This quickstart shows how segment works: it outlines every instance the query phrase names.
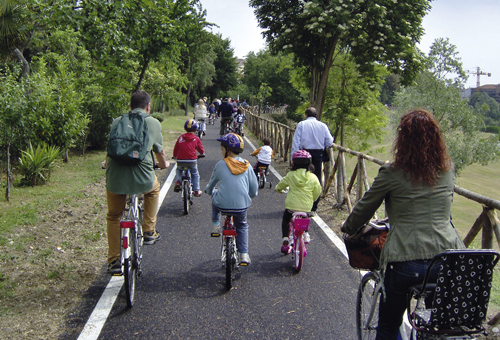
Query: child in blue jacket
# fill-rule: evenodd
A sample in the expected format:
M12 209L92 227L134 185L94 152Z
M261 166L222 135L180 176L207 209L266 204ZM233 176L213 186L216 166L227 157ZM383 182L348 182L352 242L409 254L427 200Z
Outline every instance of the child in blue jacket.
M248 233L247 210L251 204L251 199L257 195L258 191L258 184L257 179L249 162L238 156L244 150L244 143L242 138L238 134L230 133L216 139L221 142L221 150L223 159L217 163L205 190L206 193L212 195L212 221L213 227L211 233L212 237L220 237L220 222L221 210L225 212L230 212L233 217L234 224L237 232L236 243L239 254L239 260L241 264L245 265L250 263L250 258L248 254ZM217 186L217 190L213 189Z

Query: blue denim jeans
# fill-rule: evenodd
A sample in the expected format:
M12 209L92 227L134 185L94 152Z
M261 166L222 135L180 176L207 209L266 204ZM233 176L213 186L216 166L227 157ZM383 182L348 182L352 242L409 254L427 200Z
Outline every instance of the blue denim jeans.
M197 167L197 164L190 168L190 169L192 184L194 192L195 191L199 191L200 189L199 179L200 179ZM176 175L174 181L175 184L179 180L181 180L182 172L182 171L178 166L176 169Z
M248 231L247 214L247 210L236 213L232 213L233 219L237 234L236 239L236 245L240 253L248 253ZM221 214L221 210L212 203L212 224L220 223Z
M417 260L401 262L393 262L388 264L385 274L384 281L386 296L385 301L382 293L381 295L379 309L379 321L377 331L376 340L396 340L398 337L398 333L407 305L407 294L410 287L414 285L422 283L429 264L431 259L427 260ZM428 282L435 282L437 278L439 263L435 263Z

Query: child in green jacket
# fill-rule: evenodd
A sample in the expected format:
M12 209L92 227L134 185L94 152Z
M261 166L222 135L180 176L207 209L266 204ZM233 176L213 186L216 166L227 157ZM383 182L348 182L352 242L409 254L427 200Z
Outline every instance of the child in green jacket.
M289 191L285 200L285 210L282 221L282 230L283 244L281 250L282 253L287 254L288 250L289 242L288 238L289 234L289 226L293 213L297 211L304 212L310 212L314 202L321 195L321 186L318 179L314 173L314 168L311 163L312 157L310 153L304 150L299 150L292 155L292 169L276 186L275 190L280 193L289 186ZM311 239L307 231L304 235L305 243L309 243Z

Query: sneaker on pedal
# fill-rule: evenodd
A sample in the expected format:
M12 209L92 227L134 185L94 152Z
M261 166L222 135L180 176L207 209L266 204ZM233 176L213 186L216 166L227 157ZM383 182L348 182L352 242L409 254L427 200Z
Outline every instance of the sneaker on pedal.
M210 233L211 237L220 237L220 225L216 224L214 224Z
M281 248L281 252L284 254L288 254L289 248L289 242L288 237L283 237L283 243Z
M239 253L239 261L241 266L245 266L250 264L251 262L250 258L248 254L249 253Z
M175 184L174 189L173 191L176 192L180 192L181 190L181 184L179 179Z
M142 242L146 245L151 245L155 243L157 241L161 239L161 238L160 234L156 231L152 232L144 232L144 242Z
M194 191L193 195L196 197L200 197L201 195L201 191L199 190L195 191Z
M310 236L308 232L304 232L304 242L305 244L309 244L311 239L310 240Z
M107 270L109 274L114 275L122 275L122 267L121 263L119 259L115 260L110 263L108 263L108 268Z

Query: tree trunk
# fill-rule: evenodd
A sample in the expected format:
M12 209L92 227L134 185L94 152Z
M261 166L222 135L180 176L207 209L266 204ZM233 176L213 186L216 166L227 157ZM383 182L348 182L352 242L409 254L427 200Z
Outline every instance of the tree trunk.
M22 53L18 48L15 48L13 51L17 58L18 58L22 65L22 71L23 69L22 76L26 80L29 75L30 70L28 62L27 62Z
M323 65L321 61L317 59L314 64L311 71L312 84L310 90L310 106L315 107L318 113L318 119L321 119L322 111L324 106L325 100L326 89L328 83L329 71L333 64L334 54L338 40L336 39L331 39L329 42L329 51L327 55Z
M135 88L134 91L135 92L140 90L145 73L148 67L149 61L149 59L145 59L145 61L141 70L140 76Z
M191 92L192 86L192 82L188 83L187 93L186 97L185 110L185 116L188 116L189 106L189 100Z
M13 128L11 128L11 132L8 143L7 142L6 155L6 169L7 173L6 186L6 195L5 197L7 202L9 202L10 196L10 191L13 187L11 170L10 167L10 148L13 136Z

